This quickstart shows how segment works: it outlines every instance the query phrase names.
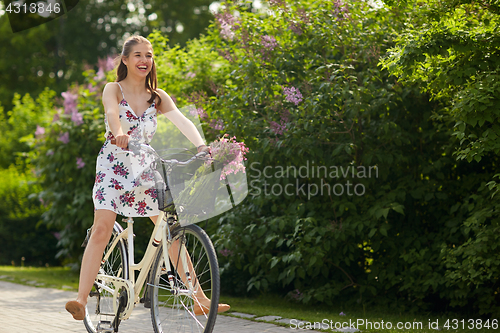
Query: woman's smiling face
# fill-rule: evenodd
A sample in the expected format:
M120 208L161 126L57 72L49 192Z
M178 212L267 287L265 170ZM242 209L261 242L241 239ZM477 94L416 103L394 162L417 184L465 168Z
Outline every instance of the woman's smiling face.
M153 50L151 44L147 43L140 43L133 46L131 51L128 57L124 57L122 60L127 67L128 74L132 74L146 77L151 70L153 62Z

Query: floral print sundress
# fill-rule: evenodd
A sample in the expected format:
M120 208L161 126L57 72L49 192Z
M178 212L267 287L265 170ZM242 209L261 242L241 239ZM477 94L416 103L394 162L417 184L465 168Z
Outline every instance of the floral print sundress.
M137 155L126 149L120 148L110 142L114 137L110 129L107 119L105 117L106 130L105 141L97 157L96 176L93 191L93 200L95 209L107 209L123 216L154 216L159 214L156 191L154 187L154 178L150 168L151 158L144 154ZM123 131L130 135L130 139L148 144L152 140L157 128L157 111L155 102L152 103L140 117L134 112L125 99L121 85L119 84L123 99L119 104L119 117Z

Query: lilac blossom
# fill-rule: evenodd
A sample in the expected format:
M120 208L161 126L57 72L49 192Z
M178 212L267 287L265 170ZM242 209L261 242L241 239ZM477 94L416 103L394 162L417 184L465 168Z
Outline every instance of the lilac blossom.
M269 4L272 6L282 7L283 5L283 8L286 4L285 0L269 0Z
M93 79L97 81L103 80L106 77L104 72L102 68L99 68L98 72L96 74Z
M114 58L111 56L107 56L107 58L105 59L98 58L98 67L103 69L103 71L107 71L105 72L112 70L114 67Z
M341 316L347 316L342 312L338 315Z
M231 40L234 38L235 34L232 30L232 28L236 20L234 16L228 12L224 12L226 13L218 14L220 13L215 14L215 16L219 24L221 29L220 34L222 38L226 39Z
M289 24L289 29L296 34L300 36L303 33L301 25L299 23L292 21L290 25Z
M233 62L235 60L231 54L230 51L221 49L217 49L218 52L220 56L224 57L227 61Z
M223 130L225 127L223 121L219 119L219 120L212 119L210 126L216 130Z
M65 92L60 93L64 99L64 106L65 114L70 114L76 111L78 95L70 93L69 91Z
M280 114L280 119L279 123L275 121L270 121L270 125L271 129L275 134L280 135L285 134L283 133L287 131L286 127L286 123L289 122L289 115L290 115L289 111L285 109Z
M343 20L349 17L349 9L346 3L342 0L334 0L334 13L336 17L337 15L337 20Z
M66 132L64 133L56 140L60 141L65 144L69 143L70 139L69 138L69 132Z
M275 37L273 36L266 35L261 38L262 44L265 48L272 50L276 49L275 48L278 44Z
M39 137L44 135L45 133L45 128L38 125L37 124L37 128L34 134L35 134L36 137Z
M85 166L85 162L83 162L83 159L79 157L76 158L77 169L80 169L84 167Z
M286 96L286 100L289 102L293 103L296 105L298 105L302 100L302 95L298 89L294 87L284 87L284 92Z
M277 122L273 121L271 121L270 124L270 126L273 132L279 135L283 134L286 129L286 124L282 121L278 124Z
M90 82L87 86L87 90L88 89L90 93L92 93L96 91L97 91L97 87L93 86Z
M46 156L50 156L54 155L54 151L53 150L49 150L48 152L47 150Z
M235 33L231 30L231 26L228 23L224 22L221 25L221 31L220 33L222 38L232 41L235 35Z
M208 116L204 109L200 107L201 108L194 109L190 111L190 114L193 116L198 116L202 119L204 119L208 117Z
M78 126L82 124L83 124L83 118L82 114L76 111L77 112L73 112L72 115L71 120L76 124L74 125Z
M192 72L188 72L186 75L186 78L190 79L196 77L196 74Z

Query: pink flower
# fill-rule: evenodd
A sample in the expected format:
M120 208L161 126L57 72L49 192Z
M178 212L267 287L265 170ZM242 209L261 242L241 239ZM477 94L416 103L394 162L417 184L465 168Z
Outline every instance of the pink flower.
M226 39L231 40L234 38L235 34L232 30L232 27L236 21L235 17L231 14L228 12L221 14L215 14L215 16L219 24L221 29L220 34L222 38Z
M219 119L219 120L212 119L212 120L209 125L216 130L223 130L225 127L223 121Z
M103 69L103 71L107 72L113 69L114 67L114 60L112 56L107 56L107 58L105 59L98 58L98 67Z
M100 67L98 71L96 76L94 76L94 80L99 81L105 78L105 74L102 68Z
M83 117L80 113L76 111L77 112L73 112L72 115L71 120L74 122L76 126L83 124Z
M226 179L228 174L241 172L245 173L245 167L243 161L247 159L243 156L248 152L248 147L245 147L244 143L236 141L236 137L229 139L229 135L226 133L224 136L210 144L210 151L212 156L214 160L221 161L224 165L221 173L220 180Z
M334 3L334 8L335 6L334 13L336 17L337 15L337 20L340 21L341 21L349 17L349 9L346 3L342 0L335 0Z
M196 74L192 72L188 72L186 75L186 78L190 79L196 77Z
M80 169L84 167L85 166L85 162L83 162L83 159L79 157L76 158L77 169Z
M273 121L270 122L271 129L272 129L274 133L279 135L283 134L286 129L286 126L284 122L282 120L279 125L277 122Z
M190 111L190 114L193 116L198 116L202 119L204 119L208 117L205 110L204 109L200 107L195 110L194 109Z
M221 31L220 33L222 38L229 40L233 40L235 33L231 30L231 26L228 23L224 22L221 25Z
M273 36L266 35L261 38L262 44L264 47L270 50L274 50L274 49L278 44L275 37Z
M291 30L296 34L300 36L303 33L302 28L300 24L296 22L291 22L289 28Z
M289 102L293 103L296 105L298 105L302 100L302 95L298 89L294 87L284 87L284 92L286 96L286 100Z
M35 134L36 137L39 137L45 134L45 128L38 125L37 124L37 128L34 134Z
M68 92L62 92L61 94L64 99L64 104L65 114L71 114L74 112L76 112L77 102L78 95L73 94L67 91Z
M82 114L78 112L74 112L72 115L72 121L76 124L74 125L78 126L82 124L83 124L83 116Z
M87 86L87 90L88 89L90 93L97 91L97 87L93 86L90 82Z
M66 132L62 134L58 139L58 141L60 141L65 144L69 143L70 139L69 138L69 132Z

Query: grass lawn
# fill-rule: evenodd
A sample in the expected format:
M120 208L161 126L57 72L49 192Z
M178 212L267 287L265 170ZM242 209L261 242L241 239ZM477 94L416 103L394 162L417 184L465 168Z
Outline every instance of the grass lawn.
M291 319L296 319L307 322L298 327L298 321L292 321L290 325L282 325L293 328L308 328L308 321L313 328L316 322L316 328L335 328L335 324L340 325L351 322L363 332L396 332L400 333L411 332L440 332L434 328L439 327L440 331L451 332L498 332L499 319L495 321L489 320L489 328L479 329L479 317L474 318L473 322L457 315L439 316L431 314L410 314L381 308L351 309L339 306L310 306L287 301L277 296L262 296L255 298L238 298L221 296L221 302L231 304L231 311L253 314L257 316L273 315ZM402 324L402 329L397 329L398 322ZM366 323L371 322L372 328ZM484 326L487 320L482 320ZM328 329L323 331L332 332ZM392 330L388 327L392 325ZM364 324L360 321L364 320Z
M300 320L307 322L299 325L299 321L293 321L289 324L283 324L283 326L295 328L335 328L335 324L340 325L351 322L363 332L397 333L416 332L438 332L435 328L439 327L440 331L449 332L498 332L498 318L494 321L482 320L482 326L489 324L489 328L479 329L479 317L473 318L474 322L468 320L472 318L462 318L455 315L439 316L428 314L421 314L417 315L379 308L352 309L340 306L310 306L289 301L277 296L267 295L254 298L233 297L221 296L221 302L231 304L231 311L252 314L257 317L269 315L280 316L284 318ZM43 268L0 266L0 280L41 287L46 287L76 291L78 286L78 274L68 268ZM369 329L367 322L371 322L373 328ZM403 325L401 329L396 328L398 324ZM405 325L413 328L405 329ZM330 329L322 331L332 332ZM392 329L388 327L392 324Z
M58 267L41 267L37 268L33 267L24 267L0 266L0 280L39 287L44 287L68 290L77 291L78 285L79 274L68 268Z

